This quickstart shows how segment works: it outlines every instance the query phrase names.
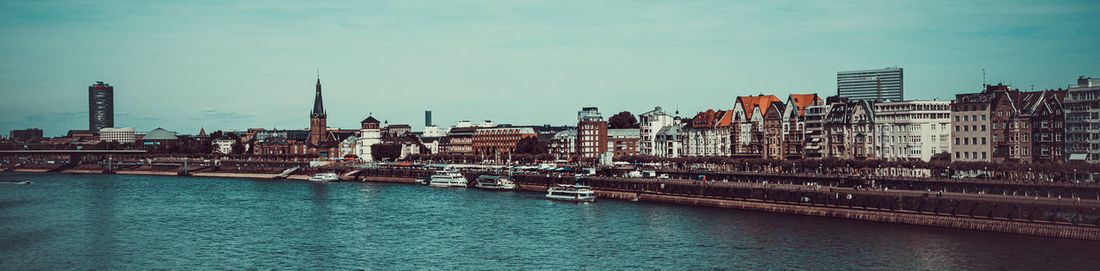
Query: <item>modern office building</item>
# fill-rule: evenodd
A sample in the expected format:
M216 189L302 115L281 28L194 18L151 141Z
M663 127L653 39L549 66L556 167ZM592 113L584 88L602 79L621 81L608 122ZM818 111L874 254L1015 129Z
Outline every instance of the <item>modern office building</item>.
M101 81L98 81L89 87L89 130L94 131L98 131L103 128L114 127L113 87Z
M1065 145L1067 160L1074 162L1081 161L1094 162L1100 162L1100 82L1096 79L1089 77L1079 77L1076 85L1069 85L1068 94L1064 99L1065 119Z
M100 140L104 142L115 142L123 144L128 143L134 143L136 140L134 127L122 127L118 128L109 127L103 128L98 131L100 135Z
M895 67L881 69L849 71L842 71L837 73L837 82L838 96L852 100L865 100L878 102L887 101L904 101L903 69Z
M432 111L430 110L426 110L425 113L425 126L433 126L432 121Z

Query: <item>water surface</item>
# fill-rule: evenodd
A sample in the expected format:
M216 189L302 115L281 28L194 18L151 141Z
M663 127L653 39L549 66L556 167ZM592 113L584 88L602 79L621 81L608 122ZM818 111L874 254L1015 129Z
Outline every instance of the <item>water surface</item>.
M1090 269L1100 264L1100 243L1028 236L677 205L601 200L590 205L543 200L541 193L491 192L472 189L438 189L415 185L376 183L344 183L314 184L300 181L151 176L0 173L0 181L33 180L31 185L0 184L0 269L343 269L693 269Z

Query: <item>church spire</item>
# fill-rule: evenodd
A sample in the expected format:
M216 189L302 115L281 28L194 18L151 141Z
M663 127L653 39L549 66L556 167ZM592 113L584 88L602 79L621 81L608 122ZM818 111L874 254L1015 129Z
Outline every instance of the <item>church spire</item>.
M316 93L314 105L313 110L311 113L311 118L325 118L328 116L324 110L322 102L321 85L320 79L318 75L316 86Z

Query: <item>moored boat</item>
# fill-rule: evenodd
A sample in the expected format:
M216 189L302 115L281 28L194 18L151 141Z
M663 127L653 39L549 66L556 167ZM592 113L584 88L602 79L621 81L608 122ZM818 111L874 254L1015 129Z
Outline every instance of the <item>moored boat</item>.
M330 172L328 173L318 173L308 179L311 182L333 182L338 181L339 177L336 173L332 173Z
M492 190L514 190L516 187L515 183L505 176L501 176L481 175L476 180L475 186L476 188Z
M462 188L467 187L467 181L461 173L452 171L437 171L437 173L431 176L428 184L432 187L449 188Z
M596 197L593 190L588 186L576 184L572 185L559 184L556 186L548 188L548 192L546 198L554 200L572 201L581 202L591 202L595 201Z

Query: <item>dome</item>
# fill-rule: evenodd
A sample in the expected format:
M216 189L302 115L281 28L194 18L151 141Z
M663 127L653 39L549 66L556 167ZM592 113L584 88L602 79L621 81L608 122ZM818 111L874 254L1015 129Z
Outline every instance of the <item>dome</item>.
M175 132L171 132L161 128L157 128L150 131L141 139L146 140L179 140Z

